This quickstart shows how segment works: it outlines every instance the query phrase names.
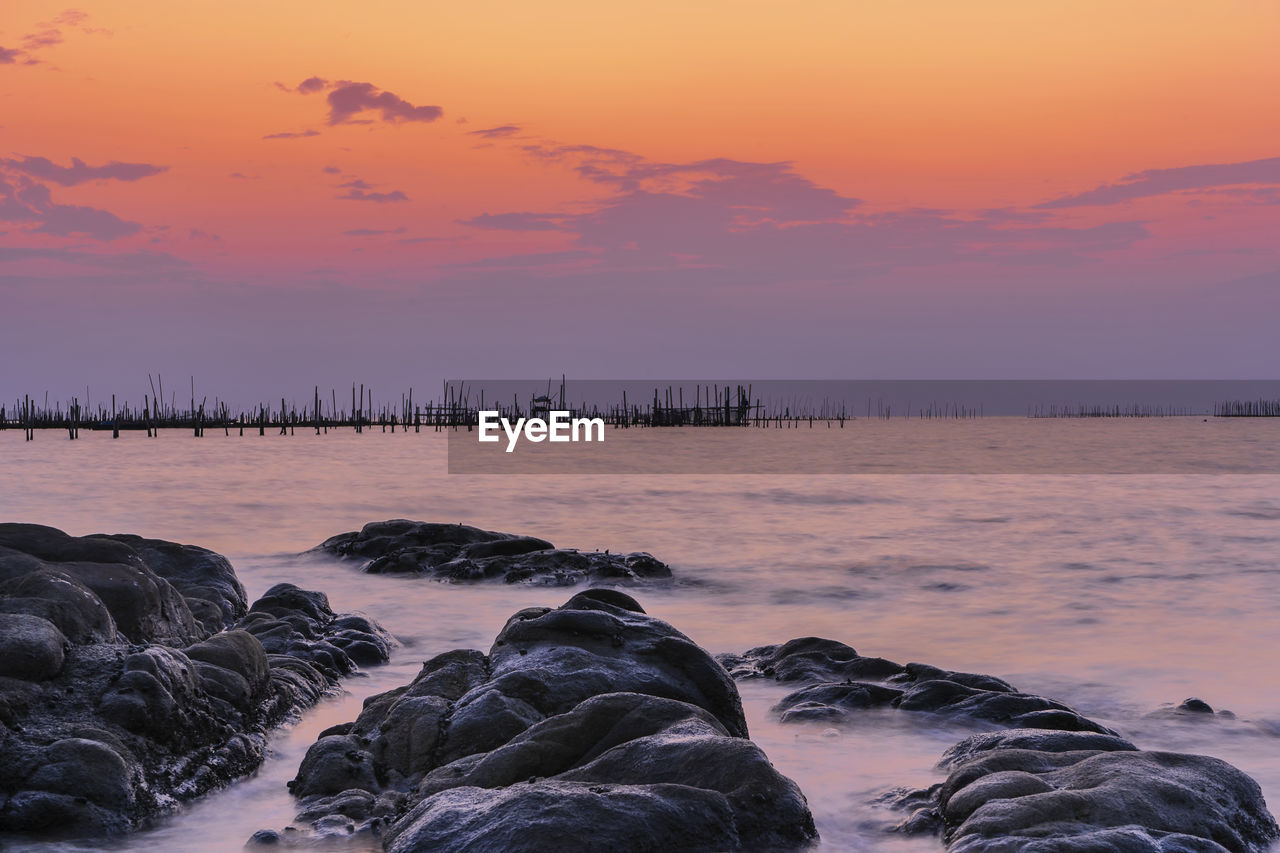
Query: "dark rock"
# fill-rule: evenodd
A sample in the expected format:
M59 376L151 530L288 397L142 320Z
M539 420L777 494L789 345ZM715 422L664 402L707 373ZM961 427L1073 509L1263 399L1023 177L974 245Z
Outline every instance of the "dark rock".
M1123 738L1098 733L1019 729L973 735L945 751L939 765L950 772L945 782L920 791L894 792L888 802L910 814L897 828L900 833L941 833L951 853L1057 853L1264 853L1280 835L1280 828L1267 810L1257 783L1231 765L1210 757L1141 750Z
M72 537L55 528L26 524L0 524L0 576L12 581L25 575L44 570L68 576L93 594L110 614L119 633L131 642L155 642L181 646L203 638L209 634L194 618L190 608L177 589L150 567L139 553L123 542L102 536ZM50 601L59 603L67 593L60 592Z
M976 734L962 740L945 751L939 762L943 768L952 768L971 759L980 754L998 750L1029 750L1049 754L1082 751L1135 751L1139 748L1129 741L1118 736L1089 732L1061 732L1033 729L1009 730Z
M297 777L290 785L290 789L296 796L303 797L316 794L337 794L353 789L368 791L380 788L375 776L372 754L365 747L359 738L348 735L334 735L319 739L308 751L298 771Z
M328 539L316 549L336 556L363 560L362 570L372 574L408 573L448 582L492 581L536 583L546 585L572 585L586 581L628 583L671 578L671 568L646 553L615 554L555 548L550 542L538 538L488 531L464 525L438 524L398 519L367 524L361 531L342 534Z
M1206 702L1197 698L1188 698L1178 705L1162 707L1146 715L1148 718L1197 722L1213 720L1237 720L1236 714L1226 709L1216 710Z
M219 634L186 649L186 655L193 660L210 665L214 668L230 672L240 677L248 688L248 698L251 703L261 699L270 684L270 669L266 652L261 643L251 634L242 630L231 630Z
M0 831L55 835L100 835L121 832L254 770L263 760L267 732L335 688L339 676L354 669L353 656L368 664L386 661L393 640L379 626L361 615L335 616L323 594L284 585L272 589L254 613L247 613L241 589L225 559L203 549L135 537L69 537L57 530L31 525L0 525L0 668ZM195 603L196 620L179 589ZM267 649L254 630L279 648Z
M816 834L799 788L776 771L748 736L739 698L732 681L708 654L667 624L647 615L635 600L615 590L589 590L556 609L530 608L511 616L489 653L455 650L428 661L413 683L369 699L350 727L329 730L310 750L290 788L302 799L299 819L312 836L335 832L383 832L387 850L464 849L478 851L533 850L789 850L808 845Z
M304 590L292 584L280 583L272 587L249 608L254 613L265 613L284 618L300 614L313 622L329 622L335 618L327 597L321 592Z
M1263 853L1280 835L1280 830L1267 810L1257 783L1221 760L1203 756L1128 750L1104 751L1085 750L1051 753L1015 748L990 750L958 766L939 791L938 806L951 853L1031 850L1170 853L1174 851L1232 851L1236 853Z
M44 681L57 675L62 670L67 642L65 637L53 623L41 617L19 613L0 613L0 676L19 678L31 681Z
M245 591L228 560L221 555L200 547L124 534L117 534L104 537L126 544L142 557L151 570L174 586L183 597L196 620L211 634L226 628L245 615L248 603Z
M905 671L901 665L879 658L861 657L852 647L837 641L813 637L792 640L784 644L754 648L739 656L723 655L718 658L736 679L769 678L782 683L801 682L835 682L870 679L881 680Z
M987 675L949 671L919 663L899 664L880 658L861 657L851 646L829 639L805 637L782 644L754 648L741 655L722 655L718 658L735 679L768 678L784 683L806 684L782 699L774 709L784 722L809 721L850 722L858 712L874 708L890 708L986 722L1009 727L1115 733L1054 700L1020 692L1001 679Z
M1105 727L1052 700L1022 692L993 676L948 671L916 662L904 666L860 656L845 644L817 638L805 638L719 658L735 678L767 678L806 685L786 696L775 709L785 723L797 720L846 721L868 708L893 708L993 723L1006 729L972 735L945 751L939 765L950 773L945 783L924 790L892 792L882 801L909 814L896 829L904 834L941 834L953 853L1263 853L1280 834L1254 780L1222 761L1201 756L1144 751ZM1208 703L1192 699L1164 713L1202 719L1216 716Z
M410 853L422 850L523 851L616 851L620 850L715 851L769 848L744 846L735 829L733 812L723 797L708 791L681 785L581 785L545 780L533 785L497 789L459 788L430 797L392 827L384 840L388 853Z
M114 642L117 637L115 622L107 608L97 596L72 576L51 568L41 568L0 583L0 612L23 613L44 618L53 623L71 643L80 644L99 642Z

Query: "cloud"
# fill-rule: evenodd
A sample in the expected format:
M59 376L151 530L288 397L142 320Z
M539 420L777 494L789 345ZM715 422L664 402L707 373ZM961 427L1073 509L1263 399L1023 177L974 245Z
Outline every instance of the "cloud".
M0 46L0 65L11 64L16 64L21 57L25 55L24 50L7 48Z
M381 91L368 82L341 82L329 93L328 100L330 107L329 124L334 125L342 123L365 111L377 111L384 122L394 123L403 122L432 122L443 116L443 109L436 105L416 106L389 91Z
M564 221L565 217L561 215L524 212L510 212L512 213L494 214L484 213L466 220L459 220L459 224L494 230L521 231L565 231Z
M239 172L233 172L228 175L230 178L242 180L257 180L261 177L257 175L249 175Z
M283 132L265 135L261 138L264 140L292 139L314 137L321 134L315 130L309 129L302 132Z
M66 26L77 26L85 22L89 17L88 13L78 9L66 9L53 19L53 23Z
M23 47L28 51L41 49L58 45L64 40L60 31L53 28L47 28L30 34L23 37Z
M509 137L521 131L521 127L513 125L504 125L502 126L477 130L468 132L468 135L477 136L487 139L496 139Z
M362 228L346 230L341 233L347 236L372 236L402 234L406 231L406 227L402 226L394 229L376 229Z
M366 201L378 203L388 203L409 201L409 197L404 192L397 190L385 193L369 191L358 189L351 189L347 193L337 196L338 199L347 200Z
M335 175L341 173L341 169L336 166L329 165L322 168L322 173L327 174L331 174Z
M1052 200L1035 205L1034 209L1047 210L1090 205L1111 205L1135 199L1165 194L1170 192L1246 184L1280 184L1280 157L1276 157L1236 163L1195 165L1175 168L1145 170L1127 175L1119 183L1103 185L1081 193Z
M349 191L335 197L339 199L346 200L364 201L378 203L392 203L409 201L409 197L403 191L395 190L388 192L376 191L375 186L360 178L352 177L348 180L336 186Z
M24 157L0 160L0 165L35 178L68 187L96 180L117 180L131 182L166 172L169 166L160 166L144 163L128 163L113 161L101 166L89 166L78 158L72 158L70 166L61 166L44 157Z
M107 211L85 206L55 204L48 187L33 180L25 174L16 174L10 181L0 177L0 221L34 224L30 231L57 236L76 236L108 241L134 235L143 228L140 223L126 221Z
M189 229L188 239L193 240L221 241L222 239L220 235L204 231L196 228Z
M484 213L461 222L472 227L518 232L557 232L570 238L569 248L525 255L516 266L536 274L695 274L722 281L770 283L798 282L846 283L871 274L954 265L1012 265L1067 268L1091 262L1149 237L1143 222L1124 221L1079 228L1058 225L1050 212L998 208L971 213L926 209L863 213L862 200L811 181L790 162L753 162L716 158L680 163L653 161L631 152L592 146L536 143L518 146L525 155L545 164L569 168L584 181L610 189L606 198L575 203L562 211ZM479 272L513 268L511 257L494 257L458 267Z
M406 122L434 122L443 115L442 107L431 105L416 105L390 91L382 90L370 83L344 80L332 82L317 76L305 79L291 90L282 84L276 83L281 89L307 95L328 90L329 115L327 120L329 125L364 123L373 123L368 119L358 118L363 112L377 112L382 122L394 124Z
M54 205L43 212L44 222L33 231L58 236L82 236L103 241L109 241L133 235L143 228L140 223L126 221L107 211L90 207L70 205Z
M297 86L295 91L302 94L308 94L321 91L328 85L328 82L322 78L313 76L304 80Z
M436 237L422 236L423 237L403 238L397 241L400 244L418 244L440 242L441 238Z

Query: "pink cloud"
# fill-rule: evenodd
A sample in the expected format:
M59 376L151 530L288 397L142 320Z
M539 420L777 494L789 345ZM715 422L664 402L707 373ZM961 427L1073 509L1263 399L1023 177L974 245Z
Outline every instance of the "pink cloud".
M1172 168L1143 170L1126 176L1118 183L1102 185L1091 190L1038 204L1035 208L1044 210L1093 205L1111 205L1131 200L1179 191L1206 189L1225 186L1253 184L1280 184L1280 156L1244 162L1196 165Z
M65 186L73 186L95 180L117 180L131 182L166 172L169 166L160 166L144 163L127 163L115 161L99 166L89 166L78 158L73 157L70 166L60 166L47 158L26 156L0 160L0 165L35 178Z
M387 192L368 191L360 189L352 189L336 198L344 200L366 201L377 203L389 203L409 201L409 197L403 192L398 190Z
M310 129L300 132L283 132L264 135L261 139L266 140L294 139L315 137L321 134L317 131Z
M359 123L370 120L358 118L363 112L377 113L381 121L393 124L409 122L434 122L443 115L442 107L431 105L416 105L390 91L382 90L370 83L344 80L333 82L317 76L313 76L304 80L291 90L282 84L275 84L282 89L306 95L328 90L327 101L329 105L328 124Z

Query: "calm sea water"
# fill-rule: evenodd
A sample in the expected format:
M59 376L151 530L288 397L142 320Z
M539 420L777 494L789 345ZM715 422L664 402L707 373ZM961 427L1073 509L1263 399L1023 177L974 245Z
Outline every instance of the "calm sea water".
M410 680L423 659L455 647L487 648L509 613L528 605L559 605L572 593L550 588L459 586L358 574L350 565L298 554L331 535L391 516L460 523L545 537L561 546L649 551L674 566L679 581L670 588L634 592L645 607L715 653L816 634L844 641L866 654L1000 675L1021 688L1065 701L1148 746L1224 757L1258 779L1274 808L1280 802L1280 475L683 475L475 476L447 474L443 435L375 432L277 437L165 434L156 439L88 433L76 443L46 432L27 444L17 432L0 433L0 519L51 524L72 533L131 532L208 546L231 557L252 598L283 579L326 592L338 610L362 610L385 624L403 643L392 664L346 683L347 694L325 702L273 739L273 756L258 774L121 843L128 850L236 851L255 829L287 825L295 811L284 785L320 729L355 716L364 697ZM767 710L785 691L770 683L742 685L751 731L779 769L803 786L828 850L937 851L937 841L900 839L883 831L900 817L871 804L888 787L930 784L940 752L971 729L889 714L869 716L853 730L776 725ZM1109 433L1113 455L1148 453L1154 429L1238 464L1242 437L1266 450L1280 446L1280 423L1233 426L1167 419L1121 424ZM691 470L713 470L716 452L741 454L741 441L755 442L787 471L786 453L805 451L802 432L647 432L647 446L689 460ZM1237 713L1241 720L1174 723L1143 718L1149 711L1191 696ZM983 422L1014 445L1034 423L1014 418ZM949 423L936 423L930 441L945 443ZM1054 430L1096 429L1098 424L1060 422Z

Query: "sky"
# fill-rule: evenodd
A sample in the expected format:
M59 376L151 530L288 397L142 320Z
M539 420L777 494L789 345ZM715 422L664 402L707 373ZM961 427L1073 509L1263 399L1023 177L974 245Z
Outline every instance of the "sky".
M405 2L101 2L76 5L7 0L0 16L0 399L28 393L68 397L88 387L140 397L150 372L244 402L359 382L393 391L438 387L442 377L1075 378L1273 378L1280 353L1280 112L1273 105L1280 83L1280 5L1268 0L826 2Z

